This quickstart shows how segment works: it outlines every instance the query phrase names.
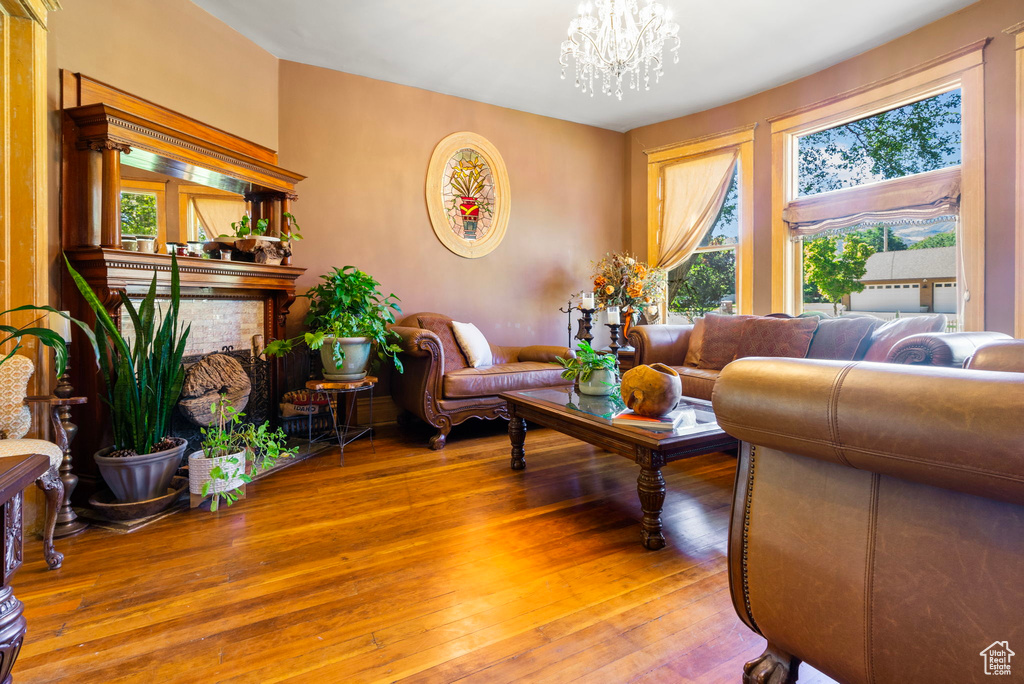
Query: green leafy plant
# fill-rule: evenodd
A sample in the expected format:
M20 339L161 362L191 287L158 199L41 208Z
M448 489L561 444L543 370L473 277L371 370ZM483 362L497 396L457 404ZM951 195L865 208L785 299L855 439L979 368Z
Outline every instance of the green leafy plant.
M805 280L815 285L821 294L834 308L834 315L838 316L838 307L844 295L863 291L865 286L859 282L866 272L866 261L874 252L873 248L856 235L846 235L840 251L837 236L822 236L804 243L804 264Z
M380 284L370 275L352 266L336 268L321 277L321 282L302 295L310 300L310 307L304 321L310 331L294 338L274 341L267 345L266 352L270 357L291 352L297 344L304 343L311 349L320 349L329 337L367 337L372 339L376 348L375 367L386 358L391 358L397 371L403 373L403 367L397 355L402 349L396 342L400 337L386 326L395 322L395 313L401 313L397 296L392 293L384 297L379 288ZM338 364L344 360L344 352L336 342L332 349L334 359Z
M231 223L231 226L234 236L238 238L244 238L261 237L266 235L269 228L269 220L265 218L257 219L254 224L248 215L244 215L239 221ZM282 215L289 223L291 231L286 239L297 241L303 239L301 233L301 228L292 214L285 211Z
M67 346L63 338L55 331L40 325L42 318L37 318L29 323L19 326L0 324L0 347L13 341L14 345L0 360L1 365L22 349L22 337L26 336L35 337L44 345L54 350L56 365L56 373L58 377L63 374L67 366L68 354ZM0 313L0 317L13 313L25 311L46 312L57 314L76 324L83 329L91 342L95 345L95 341L89 328L81 322L60 311L48 306L23 305Z
M243 423L244 414L237 411L223 393L212 406L216 420L212 425L201 430L202 435L201 450L205 458L224 458L224 465L214 465L209 474L210 479L203 485L202 495L207 497L212 491L211 511L217 511L222 498L228 507L239 499L239 487L216 492L215 482L228 483L236 479L248 484L258 472L272 469L281 457L294 457L297 453L297 448L287 449L287 436L282 429L271 430L267 422L259 425ZM252 455L253 470L252 475L245 472L248 454Z
M179 397L184 377L184 370L181 361L191 326L180 331L178 319L180 307L180 281L176 257L172 256L170 303L158 327L157 322L156 292L157 278L155 272L148 292L137 309L124 292L120 293L122 304L133 326L133 336L130 343L123 336L103 304L83 277L65 260L75 284L96 316L94 345L106 391L105 402L110 406L114 441L113 455L127 456L167 449L165 438L169 433L171 417Z
M617 374L618 362L616 355L603 353L594 350L587 340L583 340L579 342L577 356L570 358L555 357L557 361L563 368L560 377L570 380L588 381L595 370L607 370Z

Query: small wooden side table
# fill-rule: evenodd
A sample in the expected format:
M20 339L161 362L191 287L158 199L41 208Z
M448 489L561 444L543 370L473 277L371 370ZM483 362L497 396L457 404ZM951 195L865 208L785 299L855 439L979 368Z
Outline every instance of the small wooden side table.
M88 401L86 397L60 397L51 395L42 397L29 397L28 401L47 404L50 409L50 417L54 432L54 440L64 454L59 468L60 478L64 487L64 493L57 515L54 538L63 538L79 533L89 526L88 522L78 517L71 504L71 496L80 479L73 473L72 462L71 445L78 431L78 426L70 420L72 406L84 404Z
M23 614L24 604L14 596L10 580L23 561L23 490L50 469L49 458L40 454L0 458L0 504L2 508L2 543L0 547L0 682L7 683L11 681L11 671L20 651L27 628L26 620Z
M337 382L325 380L311 380L306 383L306 389L312 393L324 395L328 401L328 410L331 414L335 437L341 451L341 465L344 465L344 449L347 444L369 433L371 449L375 450L373 443L373 391L378 379L373 376L367 376L361 380L350 382ZM369 392L369 415L367 424L353 426L351 422L355 401L359 392ZM341 405L342 397L347 397L343 426L339 424L338 414L342 409ZM312 413L309 417L309 444L319 441L312 439Z

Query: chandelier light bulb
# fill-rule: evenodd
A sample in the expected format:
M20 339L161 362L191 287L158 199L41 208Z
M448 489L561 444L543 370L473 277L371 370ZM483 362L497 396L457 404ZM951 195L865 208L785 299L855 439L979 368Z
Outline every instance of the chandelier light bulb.
M597 0L580 4L578 17L570 21L567 40L562 42L560 60L563 76L571 58L575 63L576 87L594 96L594 78L600 81L602 93L622 99L622 78L628 76L630 89L639 90L640 75L643 74L645 90L649 90L650 73L654 72L656 84L662 72L664 50L667 43L674 58L674 63L678 63L679 25L672 20L672 12L655 0L645 0L642 9L637 0Z

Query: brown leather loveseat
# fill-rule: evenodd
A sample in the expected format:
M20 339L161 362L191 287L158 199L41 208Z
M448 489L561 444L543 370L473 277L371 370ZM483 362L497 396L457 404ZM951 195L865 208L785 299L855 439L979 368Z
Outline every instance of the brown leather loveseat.
M744 667L743 682L794 682L801 660L840 682L986 682L1008 648L1024 654L1024 424L1024 340L980 346L964 370L883 364L780 359L741 359L724 368L714 390L714 411L722 427L741 441L729 539L729 579L735 610L748 627L767 639L767 651ZM1024 673L1024 659L1011 658L1008 682Z
M475 368L469 366L451 329L451 317L435 313L419 313L408 316L391 328L401 336L403 374L394 374L391 385L392 398L401 409L420 418L439 430L428 442L432 449L442 449L453 426L472 418L492 419L508 417L506 402L497 395L502 392L572 384L560 377L562 367L555 361L556 357L568 358L576 355L570 348L558 346L503 347L491 344L493 365Z
M871 316L848 316L840 318L793 318L780 313L767 316L731 316L710 314L695 325L642 325L631 328L628 339L635 348L635 364L663 363L673 367L680 373L684 395L709 400L722 368L738 356L764 356L857 361L861 360L918 365L960 366L979 344L1008 336L991 332L963 333L944 333L946 318L942 314L898 319L887 322ZM713 355L700 350L709 346L715 347Z

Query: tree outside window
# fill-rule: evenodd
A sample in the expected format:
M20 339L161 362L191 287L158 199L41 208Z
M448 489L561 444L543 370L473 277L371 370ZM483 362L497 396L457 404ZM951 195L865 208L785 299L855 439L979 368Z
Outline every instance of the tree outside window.
M121 225L122 233L128 235L137 235L158 236L157 208L157 195L153 193L121 192Z

